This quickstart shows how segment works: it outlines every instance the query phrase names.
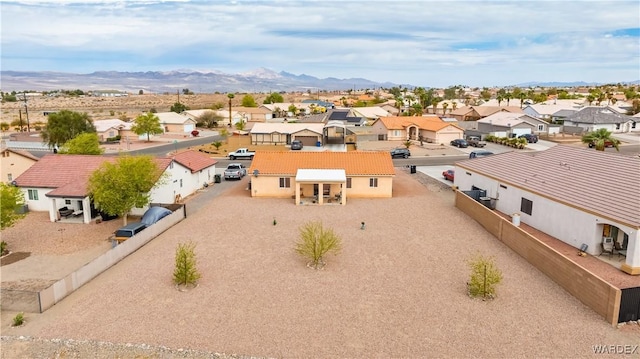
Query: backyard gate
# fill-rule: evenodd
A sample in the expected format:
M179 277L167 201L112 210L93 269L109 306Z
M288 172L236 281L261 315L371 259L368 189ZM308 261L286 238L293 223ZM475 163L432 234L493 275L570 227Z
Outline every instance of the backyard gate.
M620 308L619 313L618 323L626 322L631 321L637 321L640 317L640 287L635 287L633 288L626 288L621 290Z

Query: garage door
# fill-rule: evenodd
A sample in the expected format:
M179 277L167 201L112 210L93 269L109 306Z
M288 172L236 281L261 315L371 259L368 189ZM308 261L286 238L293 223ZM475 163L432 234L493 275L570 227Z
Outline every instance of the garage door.
M525 134L530 134L531 132L531 128L513 128L512 131L513 133L516 137Z
M316 146L316 142L318 141L318 137L314 136L296 136L295 139L300 141L302 142L304 146Z
M193 131L194 129L194 125L192 124L187 124L189 125L184 125L184 132L188 132L189 133Z

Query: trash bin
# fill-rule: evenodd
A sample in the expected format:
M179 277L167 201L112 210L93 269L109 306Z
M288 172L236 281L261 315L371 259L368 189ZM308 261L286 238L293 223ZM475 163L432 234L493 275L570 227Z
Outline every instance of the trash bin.
M411 174L415 174L416 172L416 165L410 165L410 172Z
M219 174L215 174L214 177L214 182L217 183L221 183L221 175Z
M321 147L321 142L319 141L316 142L316 147Z
M489 197L479 197L479 199L480 203L484 205L485 207L490 208L491 208L491 198Z

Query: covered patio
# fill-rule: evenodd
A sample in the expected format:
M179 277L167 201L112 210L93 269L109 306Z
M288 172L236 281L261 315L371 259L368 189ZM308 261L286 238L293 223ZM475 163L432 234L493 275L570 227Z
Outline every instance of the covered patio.
M298 205L308 203L303 200L311 194L313 195L311 203L321 205L326 203L346 205L346 185L347 181L345 169L298 169L295 178L295 204Z

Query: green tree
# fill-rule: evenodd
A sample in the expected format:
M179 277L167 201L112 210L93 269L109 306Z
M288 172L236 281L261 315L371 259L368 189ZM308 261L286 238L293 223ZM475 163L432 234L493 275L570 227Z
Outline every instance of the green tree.
M242 120L238 121L235 125L235 128L240 131L243 131L245 129L246 123L245 121L241 119Z
M109 215L118 215L122 217L125 225L127 224L127 215L133 207L142 208L150 202L150 190L158 183L162 183L161 171L151 156L126 156L118 158L115 162L109 161L104 162L89 178L89 192L96 207Z
M164 132L159 119L155 114L149 112L139 116L134 120L134 124L131 128L132 132L137 133L135 134L140 135L147 134L147 142L151 141L150 140L150 135L161 134Z
M242 98L242 106L245 107L257 107L257 104L253 96L248 94Z
M324 267L325 263L323 257L326 253L331 252L337 254L341 248L341 239L335 234L333 230L324 228L321 222L312 222L307 223L299 228L300 238L295 247L295 251L305 258L310 260L307 266L317 269Z
M284 101L283 96L279 93L275 92L268 95L263 102L264 104L283 103Z
M12 226L16 221L25 215L17 214L17 210L24 205L24 195L20 188L4 183L0 183L0 229L4 229Z
M480 96L484 101L488 101L491 99L492 95L491 91L487 88L486 87L480 92Z
M179 243L176 250L175 259L175 267L173 275L173 280L176 285L195 285L201 276L197 268L197 264L195 252L195 244L191 243Z
M83 133L64 143L60 148L59 153L64 154L89 155L101 155L104 151L100 146L98 137L96 133Z
M203 114L196 118L196 121L199 127L212 128L218 127L218 123L223 121L223 117L218 115L216 112L212 111L205 111Z
M604 151L606 146L606 142L611 142L616 150L619 151L619 141L611 136L612 132L604 128L597 129L598 130L584 134L581 139L583 143L589 144L593 143L594 147L599 151Z
M82 133L95 133L96 130L88 114L75 112L68 110L62 110L60 111L49 115L46 127L41 131L41 136L46 144L51 148L60 146L71 139Z
M181 113L190 109L189 107L179 102L177 102L172 105L169 111L177 113Z
M5 131L9 130L10 126L10 124L6 122L0 122L0 129L1 131Z
M502 273L497 266L493 257L485 257L478 253L466 262L467 263L471 271L469 283L468 281L467 285L469 296L476 297L481 296L484 298L493 298L496 294L496 287L502 280Z
M298 113L298 109L294 104L290 104L288 108L288 112L291 112L295 117Z

